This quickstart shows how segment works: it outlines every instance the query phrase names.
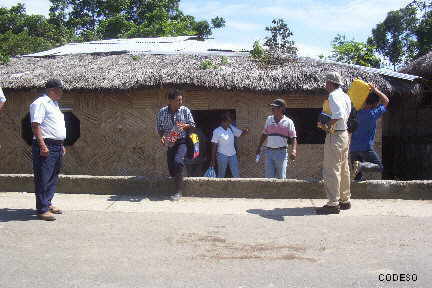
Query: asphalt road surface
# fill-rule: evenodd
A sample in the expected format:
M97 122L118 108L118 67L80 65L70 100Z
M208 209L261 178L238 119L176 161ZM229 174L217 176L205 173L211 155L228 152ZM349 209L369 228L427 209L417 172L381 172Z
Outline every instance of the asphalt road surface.
M25 193L0 193L0 287L55 287L264 287L432 287L432 201L376 200L354 200L352 209L337 215L323 216L315 214L313 207L322 205L325 200L289 200L185 198L175 204L163 199L134 196L86 195L56 195L56 204L66 212L53 222L37 221L34 211L34 195Z

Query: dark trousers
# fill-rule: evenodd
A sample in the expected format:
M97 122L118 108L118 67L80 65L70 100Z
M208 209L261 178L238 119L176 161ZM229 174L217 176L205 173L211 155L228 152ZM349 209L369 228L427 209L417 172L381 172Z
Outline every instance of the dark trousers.
M58 182L58 176L62 163L63 151L61 145L46 144L49 150L49 154L46 158L40 155L40 149L37 143L34 142L32 146L33 167L35 188L36 204L37 213L43 213L47 212L56 191L56 186Z
M185 164L184 163L184 159L186 155L187 151L187 146L184 142L180 142L173 146L174 147L169 147L167 151L167 161L169 173L171 177L175 177L176 187L176 192L181 194L183 187L183 172Z
M350 152L351 164L353 165L355 161L357 161L361 162L360 164L360 168L358 174L354 176L356 177L353 179L357 181L363 179L362 170L375 171L381 171L382 173L383 167L382 163L377 153L373 150L369 150L367 151L358 151Z

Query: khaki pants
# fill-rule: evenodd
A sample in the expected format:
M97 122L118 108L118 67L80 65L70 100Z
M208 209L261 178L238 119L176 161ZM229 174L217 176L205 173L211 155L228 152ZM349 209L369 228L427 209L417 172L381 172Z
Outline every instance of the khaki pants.
M334 206L338 205L339 201L346 202L350 200L351 193L350 192L350 175L348 158L349 152L349 135L347 131L335 131L335 134L327 134L325 141L324 152L323 173L325 190L329 201L326 205Z

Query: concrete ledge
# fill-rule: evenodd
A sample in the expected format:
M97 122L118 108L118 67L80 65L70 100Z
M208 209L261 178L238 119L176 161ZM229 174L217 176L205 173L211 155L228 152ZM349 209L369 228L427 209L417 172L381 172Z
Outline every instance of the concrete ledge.
M323 183L291 179L284 180L257 178L222 179L206 178L185 178L184 196L232 198L314 199L320 199L325 198ZM60 180L56 190L61 193L84 194L133 195L137 194L144 195L168 195L174 192L174 181L170 179L151 180L143 176L99 176L77 175L60 175ZM371 180L358 183L352 183L351 190L353 198L362 199L383 199L432 200L432 181L405 181ZM33 174L0 174L0 192L34 192Z

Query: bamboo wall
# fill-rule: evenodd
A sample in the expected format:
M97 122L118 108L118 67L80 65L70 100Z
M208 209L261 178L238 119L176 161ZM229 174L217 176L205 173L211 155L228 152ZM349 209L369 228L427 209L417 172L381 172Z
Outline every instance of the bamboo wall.
M68 148L62 173L67 174L94 175L142 175L153 178L158 178L167 176L165 147L161 146L155 128L155 115L167 102L165 89L141 89L125 91L67 91L61 101L61 106L72 108L72 112L80 121L80 137L76 143ZM193 89L184 92L186 106L193 110L236 109L237 125L242 128L249 127L251 132L239 140L241 177L263 177L264 172L263 161L255 163L255 152L266 118L271 112L268 105L273 98L284 98L290 108L321 108L323 95L281 95L259 94L251 92L234 92ZM0 173L32 173L31 158L31 148L21 139L21 119L27 114L29 105L39 94L38 90L14 91L5 91L8 101L0 115L0 122L2 133L0 155ZM288 167L288 177L300 179L321 179L323 152L323 145L299 145L297 150L298 158L294 167ZM377 139L379 152L381 145L381 138L379 133Z

